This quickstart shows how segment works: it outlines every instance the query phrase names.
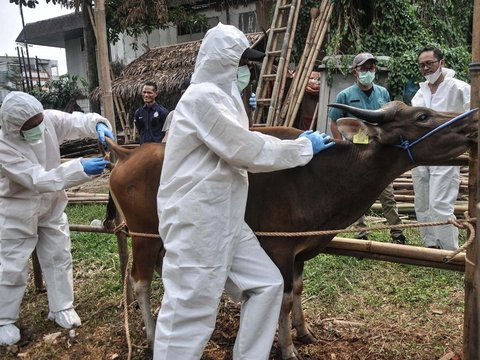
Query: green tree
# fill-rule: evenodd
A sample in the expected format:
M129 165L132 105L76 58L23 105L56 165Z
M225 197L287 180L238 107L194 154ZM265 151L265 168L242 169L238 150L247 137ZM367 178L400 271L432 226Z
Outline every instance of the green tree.
M40 101L45 109L51 109L64 110L71 100L77 100L81 98L85 98L85 88L87 84L85 80L76 76L71 76L67 74L62 76L57 80L53 80L47 83L42 87L47 87L49 91L43 91L40 87L35 87L30 93ZM83 87L79 87L79 81Z
M336 0L330 26L331 30L328 37L326 49L326 55L332 55L355 54L366 50L376 55L385 55L390 57L388 64L389 73L388 86L393 99L402 99L403 90L406 83L411 79L417 82L422 80L416 66L417 53L420 48L428 44L436 45L443 50L446 56L446 65L456 71L459 78L468 80L468 66L471 49L471 32L473 0L421 0L417 1L407 0ZM347 72L351 59L347 58L343 63L343 71ZM332 69L334 64L329 64Z

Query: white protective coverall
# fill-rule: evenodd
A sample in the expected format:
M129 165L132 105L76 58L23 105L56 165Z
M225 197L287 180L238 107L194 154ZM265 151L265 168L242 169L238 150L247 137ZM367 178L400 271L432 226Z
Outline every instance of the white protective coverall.
M18 318L20 305L27 285L28 263L31 253L36 249L46 283L49 309L49 317L62 326L68 325L69 318L65 318L59 322L55 314L64 313L69 309L73 309L73 285L71 247L68 222L64 210L67 204L66 188L81 184L92 179L84 171L79 158L61 164L59 146L64 140L88 137L97 138L96 123L101 122L110 127L108 120L95 113L85 114L78 112L71 114L55 110L43 110L42 104L32 96L21 92L10 92L4 100L0 112L1 129L0 134L0 329L15 328L9 324L15 323ZM45 126L41 141L35 144L28 143L20 134L20 128L30 118L42 112ZM19 341L19 331L15 326L17 335ZM5 332L5 337L9 339L9 334Z
M431 222L444 221L455 218L454 211L454 205L458 196L460 179L460 168L456 166L419 166L411 170L415 196L415 209L418 222ZM420 88L412 99L412 106L418 106L427 107L439 111L462 113L470 108L470 85L454 77L455 71L443 67L444 81L440 83L436 92L432 94L426 82L420 83ZM420 231L425 247L437 247L448 250L454 250L458 248L458 229L452 224L432 227L422 227Z
M305 165L312 159L312 144L305 138L283 141L248 130L248 118L235 81L241 55L250 44L244 34L233 26L220 24L207 32L200 48L191 84L176 107L169 134L157 200L159 220L159 231L166 249L163 265L164 296L157 321L154 354L154 360L200 359L204 348L215 326L218 305L224 288L234 299L242 302L240 325L234 348L233 359L268 359L279 316L283 290L283 281L279 271L261 247L253 232L244 221L248 187L247 171L265 172Z

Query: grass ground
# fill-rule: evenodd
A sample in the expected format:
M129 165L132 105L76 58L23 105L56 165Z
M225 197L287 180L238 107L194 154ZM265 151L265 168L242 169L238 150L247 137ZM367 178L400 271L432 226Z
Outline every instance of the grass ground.
M296 344L303 359L323 360L372 359L401 360L461 359L463 328L464 288L463 273L323 254L306 263L303 300L307 320L319 340L316 344L304 345ZM59 328L47 319L48 310L45 293L37 293L30 280L23 302L18 323L23 337L17 346L0 348L0 359L127 359L128 351L122 303L122 281L120 277L116 238L110 235L73 232L72 237L74 269L75 305L84 324L73 333ZM204 360L230 359L238 323L238 305L225 298L220 307L216 329L204 353ZM129 333L133 345L132 359L151 359L151 352L147 349L141 316L133 303L128 312ZM84 206L69 206L67 210L71 224L88 224L94 219L103 219L104 205ZM161 282L157 276L153 284L152 301L155 313L160 305L162 291ZM410 229L405 233L411 244L420 245L418 230ZM384 231L369 234L372 240L389 241L388 233ZM280 359L275 342L270 359Z

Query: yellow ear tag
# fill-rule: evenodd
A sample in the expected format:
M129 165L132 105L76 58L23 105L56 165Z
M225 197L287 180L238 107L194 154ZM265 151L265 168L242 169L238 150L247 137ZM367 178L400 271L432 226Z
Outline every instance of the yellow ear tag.
M369 138L367 134L362 130L364 129L359 129L359 130L353 137L353 143L356 144L368 144L369 142Z

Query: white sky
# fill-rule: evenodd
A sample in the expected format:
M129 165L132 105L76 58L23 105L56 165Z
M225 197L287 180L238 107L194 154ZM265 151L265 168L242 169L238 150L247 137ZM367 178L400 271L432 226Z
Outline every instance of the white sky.
M15 41L22 29L22 23L19 6L9 2L9 0L0 0L0 55L17 56L16 45ZM24 19L25 24L67 14L75 10L63 8L59 5L47 4L45 0L40 0L35 9L31 9L26 7L22 7L23 11ZM58 60L59 75L64 75L67 71L65 53L63 48L40 46L29 46L29 55L32 59L36 56L40 58L47 59ZM24 53L26 57L25 49Z

